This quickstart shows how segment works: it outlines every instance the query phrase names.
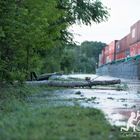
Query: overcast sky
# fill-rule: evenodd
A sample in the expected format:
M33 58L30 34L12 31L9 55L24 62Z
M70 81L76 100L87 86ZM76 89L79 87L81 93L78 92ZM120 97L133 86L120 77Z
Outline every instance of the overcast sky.
M75 42L76 41L78 41L80 43L86 40L91 41L101 41L107 43L109 43L114 40L118 40L122 38L129 33L130 29L130 26L134 24L136 21L140 20L140 0L101 0L105 6L106 5L110 9L109 14L110 12L110 16L107 22L105 22L98 24L92 24L92 26L85 26L73 25L70 29L70 31L74 33Z

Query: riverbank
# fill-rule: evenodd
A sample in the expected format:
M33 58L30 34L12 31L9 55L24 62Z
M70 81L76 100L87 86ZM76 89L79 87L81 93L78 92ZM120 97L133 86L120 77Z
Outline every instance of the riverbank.
M94 139L99 140L105 139L104 140L112 139L115 140L123 139L120 135L119 128L113 127L109 123L105 118L104 114L100 111L98 109L81 107L75 104L71 106L63 104L56 106L50 106L48 101L41 104L40 100L33 102L30 97L38 95L43 96L40 94L47 91L50 93L55 89L49 89L43 85L43 87L39 86L33 87L35 86L14 86L16 87L9 86L9 87L1 89L0 104L0 139L3 140L48 140L56 140L60 139L73 140L90 140ZM35 106L38 104L38 107ZM51 96L49 93L49 97Z

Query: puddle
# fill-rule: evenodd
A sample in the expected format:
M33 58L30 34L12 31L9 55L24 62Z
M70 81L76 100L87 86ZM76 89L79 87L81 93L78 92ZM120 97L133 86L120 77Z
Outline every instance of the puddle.
M90 107L97 108L103 111L106 116L106 117L112 125L120 126L121 125L126 125L127 120L129 117L132 111L136 111L140 110L140 92L139 94L140 88L140 82L136 81L138 82L129 81L128 84L128 91L123 91L115 90L115 88L107 87L102 87L102 89L98 88L88 89L68 89L49 91L45 91L44 93L30 97L31 104L35 107L40 107L45 106L47 101L47 104L56 106L63 105L74 105L78 104L85 107ZM111 77L107 78L108 77L99 77L100 80L107 79L111 80ZM94 75L93 77L98 77Z

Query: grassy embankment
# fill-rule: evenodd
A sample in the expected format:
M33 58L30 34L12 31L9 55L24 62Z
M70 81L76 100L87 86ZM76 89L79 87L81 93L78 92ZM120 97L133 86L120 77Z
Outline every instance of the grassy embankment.
M55 107L47 106L47 101L45 106L41 106L40 108L35 108L30 101L27 97L35 93L40 93L47 89L47 88L43 86L34 87L30 86L6 86L0 88L0 140L108 140L112 140L127 139L119 137L120 131L119 133L119 128L113 127L107 122L102 112L96 109L87 108L83 108L78 106L69 107L63 106Z

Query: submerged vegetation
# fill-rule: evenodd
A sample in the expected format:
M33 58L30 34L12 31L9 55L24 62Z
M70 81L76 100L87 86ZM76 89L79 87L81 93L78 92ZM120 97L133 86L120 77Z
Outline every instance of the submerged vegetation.
M62 105L56 106L50 106L47 101L43 103L39 102L39 98L35 103L28 97L30 97L36 94L40 95L44 92L47 92L47 88L44 86L36 86L38 87L31 86L11 87L11 86L6 89L1 90L0 111L0 140L57 140L61 139L72 140L89 140L93 139L100 140L104 139L105 140L119 140L128 139L120 136L119 128L110 125L105 118L103 113L97 109L80 107L81 106L66 106ZM53 89L49 89L49 91L53 91ZM51 95L47 96L50 97Z
M118 91L124 90L122 91L127 91L128 89L128 85L126 83L122 83L124 84L118 85L116 87Z

